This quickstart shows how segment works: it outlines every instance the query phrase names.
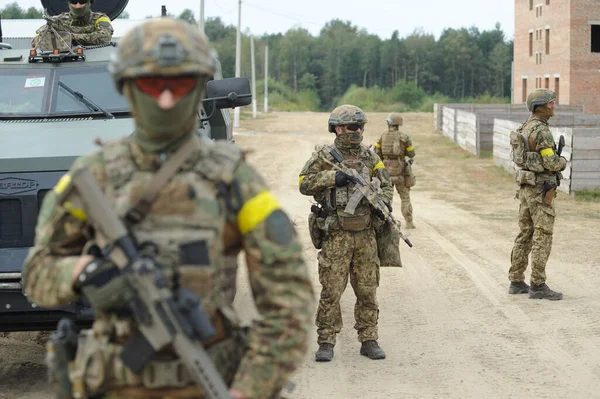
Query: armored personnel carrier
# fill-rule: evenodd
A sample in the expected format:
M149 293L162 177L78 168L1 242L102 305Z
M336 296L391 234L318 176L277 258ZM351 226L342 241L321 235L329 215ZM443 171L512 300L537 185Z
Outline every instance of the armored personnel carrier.
M49 192L77 157L95 150L94 139L111 140L130 134L133 130L132 116L126 100L117 92L107 69L111 54L118 44L114 42L104 46L78 47L65 51L59 49L44 51L37 49L14 50L2 42L0 38L0 331L53 330L59 319L65 316L71 317L82 325L90 324L94 316L92 309L83 300L62 308L42 309L27 300L22 291L22 264L34 240L37 216L45 195ZM250 83L246 78L221 79L220 66L217 74L207 84L207 98L199 108L200 134L216 140L233 140L231 119L228 108L251 104ZM113 21L124 9L129 0L94 1L93 10L106 13ZM68 10L65 0L43 0L42 5L50 17Z

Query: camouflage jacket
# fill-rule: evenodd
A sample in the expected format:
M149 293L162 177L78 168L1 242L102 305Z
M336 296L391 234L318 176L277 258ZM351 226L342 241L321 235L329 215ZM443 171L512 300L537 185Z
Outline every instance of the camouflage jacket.
M113 31L110 19L106 14L97 12L92 12L87 20L79 21L73 20L70 12L65 12L55 17L51 17L50 20L57 32L66 31L72 34L72 45L83 45L81 46L107 44L111 42ZM43 40L44 34L48 29L48 25L44 25L36 31L36 35L31 43L32 47L37 47Z
M556 174L566 168L566 159L556 154L555 152L557 148L553 136L548 127L548 121L533 114L526 123L522 126L521 131L529 147L529 151L533 151L537 152L541 155L542 165L545 170L542 174Z
M228 294L236 283L236 269L228 271L225 259L244 251L252 294L262 319L254 322L250 333L248 346L237 368L231 387L244 393L250 398L271 398L281 390L287 379L303 359L314 299L312 287L295 229L258 172L245 161L237 146L203 139L200 150L195 151L181 169L161 191L146 219L130 228L137 242L151 241L158 246L157 260L168 277L178 276L179 285L191 289L203 297L202 306L212 317L218 308L235 327L237 318L233 309L233 295ZM24 290L29 300L43 307L63 306L79 298L72 288L73 270L91 237L87 224L56 201L61 188L60 182L45 198L39 214L35 242L24 263ZM93 174L118 215L122 217L140 196L143 188L156 172L161 163L157 155L144 154L130 137L104 145L101 150L76 160L69 173L86 166ZM236 360L215 356L214 360L220 370L219 361L232 363ZM216 181L224 176L224 169L229 174L226 187ZM96 317L94 332L102 316L104 324L111 319L101 314Z
M376 154L383 160L386 168L392 177L403 175L405 163L404 164L405 157L414 158L415 154L414 148L410 137L397 129L389 129L388 131L384 132L374 146Z
M344 195L349 199L356 186L351 182L347 187L335 188L335 176L336 172L331 165L324 161L325 158L330 162L337 164L330 151L335 148L344 159L344 167L350 167L358 171L369 182L374 176L380 180L381 195L385 201L391 204L393 196L393 190L389 174L379 156L363 145L356 151L351 152L342 150L334 145L324 145L317 148L301 171L299 179L299 189L302 194L314 196L315 200L324 205L328 204L330 208L328 211L333 211L337 204L338 216L342 215L340 207L343 207L344 203L337 199L335 204L329 203L333 189L338 196L344 191L349 191ZM364 214L364 209L371 213L367 200L363 198L360 205L357 209L358 214Z

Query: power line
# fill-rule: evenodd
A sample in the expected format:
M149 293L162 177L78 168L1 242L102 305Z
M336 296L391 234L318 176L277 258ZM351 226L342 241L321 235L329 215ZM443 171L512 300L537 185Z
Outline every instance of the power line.
M252 2L246 1L245 0L245 5L247 6L266 13L282 17L293 20L300 23L305 24L321 27L323 25L312 22L308 22L305 20L299 18L299 17L288 14L277 12L272 10L268 10L261 7Z

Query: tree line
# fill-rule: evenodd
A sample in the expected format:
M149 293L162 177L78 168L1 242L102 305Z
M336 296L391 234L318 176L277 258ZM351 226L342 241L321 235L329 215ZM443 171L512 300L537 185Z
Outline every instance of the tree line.
M314 36L306 29L295 27L284 33L262 35L254 38L258 95L262 96L265 59L265 46L269 47L270 102L284 101L308 102L303 108L329 110L352 91L359 97L369 95L376 97L386 95L386 100L408 104L410 109L417 109L425 96L437 96L453 101L469 101L482 96L507 101L510 95L513 42L507 39L499 24L493 29L481 31L476 27L443 30L439 38L419 28L406 37L400 37L397 30L385 40L347 21L332 19L321 29L318 36ZM205 21L205 32L218 53L224 78L235 76L235 51L237 28L232 25L227 25L217 16ZM1 12L3 18L38 18L34 7L23 11L16 2L6 5ZM242 75L251 78L250 33L246 30L242 35ZM177 17L196 24L193 12L187 8Z
M319 98L322 109L331 109L351 87L387 89L416 96L440 94L456 101L483 96L510 98L513 43L507 39L499 24L494 29L481 31L477 28L445 29L438 39L420 29L402 39L396 30L389 39L383 39L346 21L335 19L327 23L321 30L318 36L313 36L304 28L293 28L284 33L265 35L255 38L255 44L258 76L263 76L265 44L269 46L269 75L294 91L315 91ZM208 19L205 24L205 32L217 50L225 76L234 76L236 27L225 26L219 17ZM243 36L242 75L249 77L251 72L249 39L247 31Z

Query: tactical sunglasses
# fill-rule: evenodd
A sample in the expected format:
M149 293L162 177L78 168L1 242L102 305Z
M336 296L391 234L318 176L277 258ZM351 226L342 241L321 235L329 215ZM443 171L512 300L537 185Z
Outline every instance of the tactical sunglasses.
M197 87L198 81L198 77L141 77L135 79L135 84L139 90L157 99L164 91L169 90L176 99L180 98L190 93Z
M89 2L89 0L67 0L72 4L77 4L77 3L81 4L85 4Z
M346 125L346 129L347 129L351 131L357 131L363 129L364 129L364 125L360 124L348 124L350 125Z

